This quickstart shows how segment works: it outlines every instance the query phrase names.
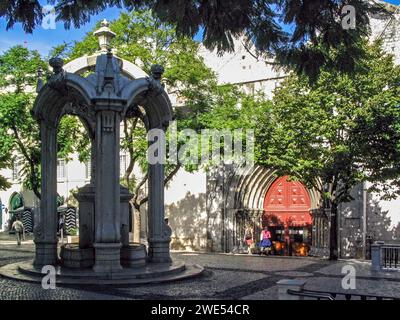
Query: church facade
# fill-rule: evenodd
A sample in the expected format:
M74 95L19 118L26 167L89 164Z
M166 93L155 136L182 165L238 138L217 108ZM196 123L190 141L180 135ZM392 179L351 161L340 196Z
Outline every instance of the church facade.
M244 243L245 228L251 227L255 243L259 240L260 232L265 225L270 229L275 248L274 252L278 254L327 256L329 252L329 214L323 211L320 194L312 190L307 190L300 182L288 181L287 177L277 177L273 170L259 166L238 171L233 165L222 165L207 173L179 173L167 191L166 196L172 202L166 207L173 233L172 248L224 252L240 252ZM379 195L367 192L368 185L358 185L352 192L354 201L340 205L337 219L339 256L343 258L364 258L369 256L369 245L373 240L400 241L400 200L382 201ZM260 90L268 97L272 97L273 91L285 77L284 73L275 70L263 60L257 60L245 45L238 40L235 53L224 55L221 59L213 53L207 52L204 56L206 63L218 73L220 83L235 83L248 93L253 93ZM371 18L371 40L382 39L384 51L394 55L396 63L400 64L400 12L398 6L389 6L390 16L376 15ZM182 189L177 199L175 192Z

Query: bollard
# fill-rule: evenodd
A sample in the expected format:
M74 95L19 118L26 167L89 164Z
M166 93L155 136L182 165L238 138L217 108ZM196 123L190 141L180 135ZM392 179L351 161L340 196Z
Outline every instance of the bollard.
M296 291L302 291L304 286L307 282L305 280L287 279L283 279L277 282L278 288L278 300L303 300L303 296L292 295L287 293L287 290L290 289Z
M371 245L371 270L374 271L381 271L381 245L380 243L376 243Z

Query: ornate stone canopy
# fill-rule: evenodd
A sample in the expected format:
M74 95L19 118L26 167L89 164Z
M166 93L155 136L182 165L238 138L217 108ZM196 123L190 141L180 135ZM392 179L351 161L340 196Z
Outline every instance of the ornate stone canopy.
M41 138L41 152L42 194L40 210L35 223L35 238L36 252L33 264L26 264L17 270L33 269L38 270L45 265L60 266L62 274L68 279L63 282L79 282L79 272L96 281L117 277L132 283L132 279L148 276L158 280L154 275L163 271L164 276L169 273L200 273L202 269L191 270L184 265L172 263L170 255L170 229L164 220L164 168L162 163L148 165L148 245L129 242L129 201L132 197L128 190L120 185L120 166L119 162L120 144L120 122L129 117L141 117L148 129L166 129L172 119L172 105L161 83L163 68L157 65L152 67L152 74L148 76L136 66L115 56L109 42L116 35L109 29L108 22L104 21L100 29L94 33L99 37L100 50L94 56L78 58L65 66L61 58L53 58L49 62L54 72L45 85L38 81L38 95L34 105L33 114L40 124ZM64 114L76 115L81 119L86 128L92 144L92 179L90 183L79 190L76 196L79 203L79 246L65 245L61 247L61 258L58 257L57 216L57 127ZM86 77L87 71L91 71Z

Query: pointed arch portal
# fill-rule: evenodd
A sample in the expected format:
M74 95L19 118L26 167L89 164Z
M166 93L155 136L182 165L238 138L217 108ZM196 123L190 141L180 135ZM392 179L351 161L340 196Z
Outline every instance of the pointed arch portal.
M276 251L283 251L287 254L302 255L307 255L311 242L311 227L312 223L311 208L311 199L309 193L303 184L298 181L290 181L288 176L277 178L272 184L265 195L264 204L263 227L268 226L271 230L273 234L274 243Z

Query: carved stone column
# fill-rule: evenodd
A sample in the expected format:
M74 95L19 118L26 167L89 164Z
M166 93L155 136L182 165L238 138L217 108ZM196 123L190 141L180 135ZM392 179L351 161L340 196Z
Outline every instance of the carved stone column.
M42 196L40 204L39 221L35 221L35 243L36 247L34 265L38 266L49 265L55 265L57 262L57 244L58 240L57 235L57 227L58 223L57 210L57 144L56 137L57 133L56 128L42 120L40 125L41 143L41 167L42 177L41 194Z
M156 163L158 164L149 165L149 192L148 211L149 235L148 239L149 245L149 250L148 254L150 262L171 262L170 252L171 230L169 226L164 222L164 169L163 164Z
M93 268L95 272L110 272L117 271L122 269L120 262L121 236L120 232L121 224L120 201L120 186L119 182L120 170L120 161L119 157L120 151L120 144L119 140L120 136L120 114L107 103L107 106L97 105L96 122L96 158L95 182L96 186L95 203L95 241L94 245L95 249L95 264Z

